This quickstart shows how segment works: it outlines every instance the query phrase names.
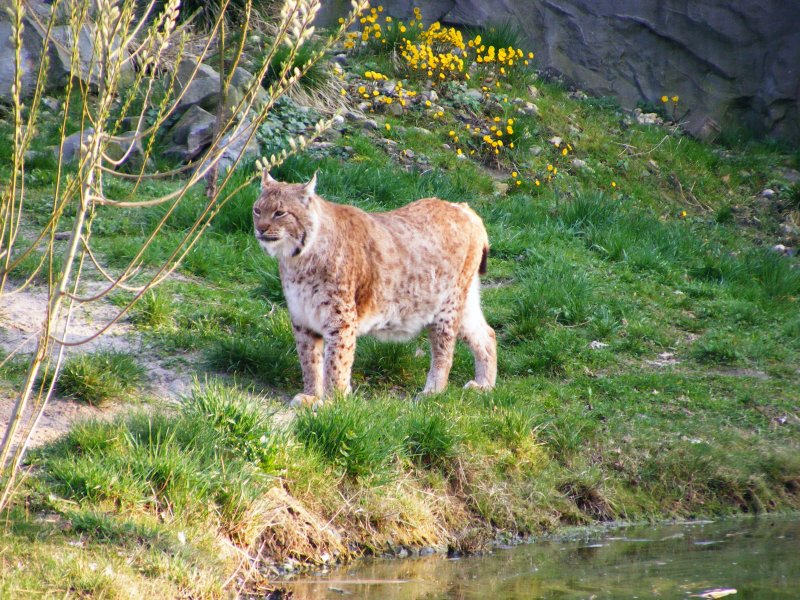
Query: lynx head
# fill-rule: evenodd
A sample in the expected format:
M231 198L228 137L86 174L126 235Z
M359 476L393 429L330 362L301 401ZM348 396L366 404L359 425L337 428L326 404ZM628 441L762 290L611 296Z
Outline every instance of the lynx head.
M312 243L318 228L318 222L315 191L316 181L316 173L307 184L291 184L275 181L265 169L262 179L261 193L253 208L255 235L263 249L274 258L285 258L298 256Z

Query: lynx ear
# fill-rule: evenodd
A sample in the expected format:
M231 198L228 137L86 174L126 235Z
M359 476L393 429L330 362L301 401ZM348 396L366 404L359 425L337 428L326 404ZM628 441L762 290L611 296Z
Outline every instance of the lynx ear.
M307 207L310 203L314 195L317 181L317 171L315 171L310 181L304 185L303 190L303 204Z
M268 184L274 183L275 181L271 176L268 168L264 168L262 172L262 178L261 183L262 187L263 187Z
M305 184L305 191L307 195L314 195L317 181L317 175L318 171L315 171L314 174L307 184Z

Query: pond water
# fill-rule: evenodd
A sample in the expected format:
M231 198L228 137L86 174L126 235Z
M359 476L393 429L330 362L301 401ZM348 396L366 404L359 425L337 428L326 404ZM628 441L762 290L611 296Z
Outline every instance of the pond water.
M800 599L800 518L770 518L638 527L617 528L567 541L542 541L494 551L486 555L455 559L439 556L398 560L370 560L314 578L305 578L281 584L295 600L347 598L393 600L474 599L510 600L540 598L566 599L726 597L732 600L753 599Z

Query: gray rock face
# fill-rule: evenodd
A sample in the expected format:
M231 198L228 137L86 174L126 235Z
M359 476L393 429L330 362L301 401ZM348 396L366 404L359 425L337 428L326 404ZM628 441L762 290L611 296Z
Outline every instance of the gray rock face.
M96 83L99 72L99 68L93 54L92 40L93 34L92 26L86 25L81 29L76 42L69 26L60 24L52 29L48 47L49 57L49 66L46 82L46 91L61 92L70 76L74 76L88 83ZM31 18L25 17L22 37L21 60L23 67L21 94L24 99L33 95L44 46L45 31L41 25ZM10 101L11 85L13 81L15 68L14 49L11 39L12 27L5 13L0 13L0 100ZM120 70L120 84L123 89L131 84L135 77L133 66L127 58ZM76 72L72 72L72 48L76 48L79 59Z
M630 109L640 101L659 103L661 95L679 95L678 116L685 114L688 129L701 137L712 138L715 129L740 130L792 140L800 139L800 8L796 0L694 0L423 0L413 3L402 0L384 0L385 13L408 19L414 5L420 6L424 19L474 26L510 22L519 25L530 49L536 53L538 66L554 69L579 86L597 95L617 97L622 105ZM333 18L347 10L347 0L326 1L321 18Z

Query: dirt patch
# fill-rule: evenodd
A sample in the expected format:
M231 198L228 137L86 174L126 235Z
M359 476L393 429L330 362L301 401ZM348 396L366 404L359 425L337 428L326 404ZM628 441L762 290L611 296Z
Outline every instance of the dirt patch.
M137 331L123 319L109 327L107 331L79 346L65 348L65 356L102 350L113 350L132 354L146 368L148 385L141 391L145 406L176 401L190 390L193 382L191 373L179 371L166 366L159 361ZM0 299L0 347L7 353L15 352L18 357L27 357L34 351L47 309L47 289L40 287L31 287L21 292L3 295ZM54 398L45 409L32 439L32 445L39 445L55 438L68 430L75 421L94 418L109 419L130 409L129 404L107 406L101 409L62 398ZM99 331L118 314L119 309L110 303L101 301L77 305L71 316L69 332L64 341L73 342L88 339ZM5 429L13 409L17 390L0 390L0 428ZM91 294L101 289L101 284L88 284L84 293ZM30 413L23 418L30 418Z

